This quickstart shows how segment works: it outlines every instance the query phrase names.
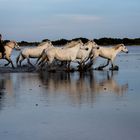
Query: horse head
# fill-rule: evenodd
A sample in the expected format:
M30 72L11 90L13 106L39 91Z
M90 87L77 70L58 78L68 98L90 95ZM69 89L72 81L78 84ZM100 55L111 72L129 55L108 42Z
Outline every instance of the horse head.
M13 41L14 44L14 48L17 50L21 50L21 49L16 41Z
M6 46L8 46L8 47L13 49L14 48L18 50L20 50L20 48L16 41L12 41L14 40L11 41L7 43L6 42Z
M123 52L128 53L129 52L125 45L123 44L121 44L122 50Z
M119 49L123 52L128 53L128 50L124 44L118 44L115 48L115 50Z

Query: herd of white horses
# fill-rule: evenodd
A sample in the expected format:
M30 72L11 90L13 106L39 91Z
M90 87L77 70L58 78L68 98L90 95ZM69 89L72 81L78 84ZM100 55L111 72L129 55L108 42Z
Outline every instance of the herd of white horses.
M89 66L90 66L95 63L94 62L95 58L100 57L104 58L108 61L107 62L106 64L95 69L97 69L101 70L105 67L109 65L109 61L111 64L111 70L117 70L115 69L119 67L114 64L114 60L119 52L123 52L128 53L128 50L124 44L119 44L112 47L103 47L96 44L93 40L89 40L88 42L84 44L81 40L76 40L78 41L72 41L61 47L57 47L52 45L51 41L47 41L42 43L35 47L30 48L32 47L25 48L21 50L19 46L15 41L11 41L7 43L4 47L5 47L5 55L3 59L5 59L9 62L4 66L11 64L14 69L15 67L10 57L12 52L13 48L20 50L20 52L16 60L16 65L19 66L17 67L22 66L22 61L26 59L28 63L32 66L35 66L30 62L30 58L36 58L37 60L35 65L39 67L43 67L48 66L47 68L51 68L54 64L59 66L61 68L62 65L64 65L66 70L70 71L71 67L70 66L71 62L75 62L77 63L80 70L86 69L88 65ZM0 52L0 59L2 59L2 55Z

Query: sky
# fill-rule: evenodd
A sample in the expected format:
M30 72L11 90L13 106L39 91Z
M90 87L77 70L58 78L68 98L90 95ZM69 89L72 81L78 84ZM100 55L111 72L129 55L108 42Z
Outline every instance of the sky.
M0 0L0 32L3 36L3 39L22 41L40 41L44 39L57 40L63 38L67 39L71 39L79 37L84 37L90 39L106 37L119 38L140 38L140 0Z

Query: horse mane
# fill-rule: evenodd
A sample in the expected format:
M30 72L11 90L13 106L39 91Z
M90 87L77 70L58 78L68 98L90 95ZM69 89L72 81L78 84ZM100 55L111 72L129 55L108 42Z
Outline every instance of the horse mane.
M65 47L66 48L71 48L75 46L76 45L82 41L80 40L76 40L78 41L72 41L66 44Z
M50 41L44 41L46 42L42 42L36 47L40 47L48 43L50 43Z
M117 50L124 44L119 44L115 46L114 49Z
M90 40L89 40L84 44L87 45L90 43L96 43L94 41Z
M11 40L10 42L7 42L6 45L7 45L11 44Z
M11 45L9 44L14 43L16 42L13 40L9 41L5 44L7 45Z

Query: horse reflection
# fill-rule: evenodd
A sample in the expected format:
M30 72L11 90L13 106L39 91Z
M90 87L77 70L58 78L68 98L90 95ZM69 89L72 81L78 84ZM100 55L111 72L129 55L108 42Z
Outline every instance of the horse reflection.
M0 79L0 111L3 105L2 101L3 101L4 94L5 84L3 79Z
M91 87L95 93L102 93L107 92L117 94L119 96L121 96L127 91L128 87L128 83L121 85L115 80L114 76L119 73L115 72L112 71L110 72L108 71L106 71L103 73L105 77L104 78L100 80L96 80L96 83L94 80L90 79L93 84L91 84Z
M97 76L101 73L99 73L95 75L95 72L91 71L93 72L81 73L64 73L66 72L52 73L44 72L40 73L40 77L43 83L44 85L45 83L48 92L46 93L52 94L56 94L61 93L67 96L71 99L72 103L76 104L88 103L93 103L96 98L96 95L100 93L109 92L117 94L118 96L122 95L121 96L126 92L128 88L128 84L127 83L122 85L118 84L115 80L114 77L114 73L109 74L109 72L104 73L105 75L106 76L99 80L99 79Z
M3 101L4 101L6 97L4 96L7 95L8 97L12 97L14 92L13 91L13 82L12 82L10 74L6 74L2 76L1 75L0 82L0 109L1 109L3 105Z

